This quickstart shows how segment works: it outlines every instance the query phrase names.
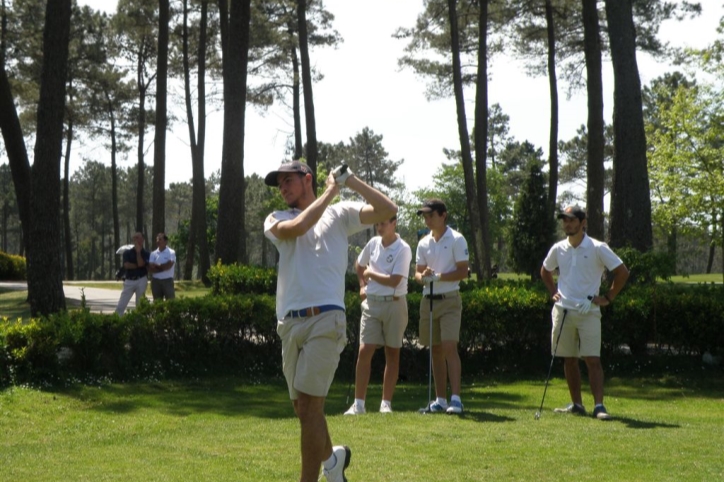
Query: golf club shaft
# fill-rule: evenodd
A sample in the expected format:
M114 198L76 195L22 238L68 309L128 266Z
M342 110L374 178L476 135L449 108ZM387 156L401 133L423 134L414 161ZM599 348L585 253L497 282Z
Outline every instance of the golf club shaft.
M433 364L432 357L432 344L433 332L432 328L433 322L433 281L430 284L430 298L429 331L429 350L428 390L428 399L427 403L429 407L431 399L432 375L432 368Z
M561 335L564 324L567 314L567 309L563 309L563 317L559 328L559 332L557 336L556 341L547 376L543 395L538 413L540 414L542 411L547 390L557 350L558 345Z

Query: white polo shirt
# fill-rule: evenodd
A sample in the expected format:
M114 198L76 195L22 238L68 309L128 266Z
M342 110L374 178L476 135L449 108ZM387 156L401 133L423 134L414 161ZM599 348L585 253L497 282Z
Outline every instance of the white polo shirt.
M168 247L162 251L158 249L154 250L150 255L149 261L152 263L156 263L160 265L164 264L169 261L173 261L174 265L170 268L162 272L152 273L152 277L156 279L166 279L173 278L176 259L175 251Z
M384 248L381 236L373 237L364 248L358 257L357 261L359 265L371 267L373 271L389 275L399 275L403 277L396 287L385 286L371 278L366 287L367 295L386 296L403 296L407 294L408 280L412 258L411 247L398 235L396 240L388 246Z
M292 239L280 240L271 232L271 228L279 221L290 220L298 216L302 211L295 209L274 212L267 217L264 224L264 235L277 247L280 256L279 260L276 304L278 320L282 320L289 311L324 305L345 306L344 299L345 286L344 279L348 264L348 236L367 228L360 220L360 212L365 203L347 201L328 206L318 222L303 235Z
M416 253L416 264L419 266L426 266L431 268L436 273L442 274L454 271L458 268L456 263L469 260L469 255L467 243L463 235L448 226L442 237L436 242L431 232L421 239L418 245ZM441 294L459 290L459 281L440 281L433 284L433 294ZM429 286L425 285L422 293L426 295L429 294Z
M551 272L559 268L558 290L561 294L561 298L556 304L564 308L575 309L590 296L598 296L604 269L612 270L624 263L610 248L607 244L584 235L583 239L578 247L573 247L567 238L555 244L550 250L543 263L544 268ZM593 304L591 309L598 308Z

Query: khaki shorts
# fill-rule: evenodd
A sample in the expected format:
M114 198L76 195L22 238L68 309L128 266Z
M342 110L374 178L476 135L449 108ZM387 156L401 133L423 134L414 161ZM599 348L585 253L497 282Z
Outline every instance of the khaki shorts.
M458 291L445 293L445 299L433 299L432 345L437 345L444 341L451 341L458 342L461 324L462 306L462 302ZM430 346L430 298L422 297L420 306L419 343L425 346Z
M408 323L408 308L405 296L400 296L398 300L382 301L374 301L364 300L361 305L362 309L360 335L361 344L380 345L385 345L392 348L401 348L403 335Z
M287 318L278 321L277 330L282 342L283 371L287 382L290 398L295 401L299 396L299 392L316 397L326 397L338 365L340 354L346 345L346 318L343 310L332 310L312 317L304 318Z
M601 339L601 316L600 309L593 308L588 313L582 314L576 310L568 309L566 315L556 353L557 357L600 357ZM553 353L563 317L564 309L554 304L552 311L553 328L551 335L551 355Z

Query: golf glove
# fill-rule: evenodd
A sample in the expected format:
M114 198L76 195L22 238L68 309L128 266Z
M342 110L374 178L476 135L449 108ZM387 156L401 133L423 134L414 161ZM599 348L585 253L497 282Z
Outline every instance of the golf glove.
M589 296L586 300L579 304L579 311L581 314L585 314L589 312L591 308L593 296Z
M332 171L333 176L337 185L345 185L346 181L353 173L349 168L347 164L343 164Z
M435 273L427 276L423 276L422 279L425 284L428 284L432 282L436 282L440 281L441 276L439 273Z

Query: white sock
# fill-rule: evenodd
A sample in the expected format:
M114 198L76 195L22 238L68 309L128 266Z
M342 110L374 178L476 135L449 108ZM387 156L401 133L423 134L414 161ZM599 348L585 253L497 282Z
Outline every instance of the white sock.
M437 402L444 407L448 406L447 405L447 398L437 397Z
M362 399L355 398L355 405L360 408L365 408L365 401L366 400Z
M382 400L382 404L384 405L385 404L389 406L391 406L391 401L387 400Z
M594 409L599 407L603 407L603 405L601 402L600 404L596 404L594 407Z
M454 401L458 401L456 402L462 403L460 398L459 395L452 395L451 398L451 402Z
M337 460L336 456L333 451L331 457L323 462L323 465L325 469L329 470L333 468L336 464Z

